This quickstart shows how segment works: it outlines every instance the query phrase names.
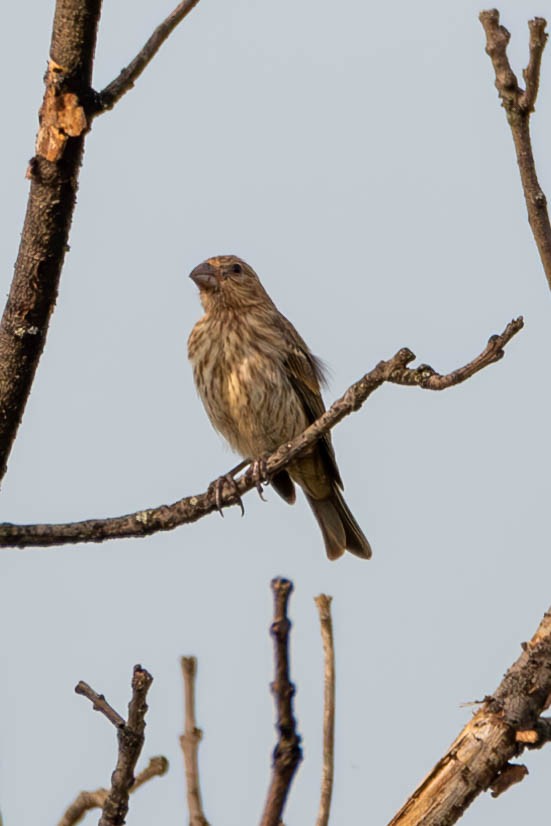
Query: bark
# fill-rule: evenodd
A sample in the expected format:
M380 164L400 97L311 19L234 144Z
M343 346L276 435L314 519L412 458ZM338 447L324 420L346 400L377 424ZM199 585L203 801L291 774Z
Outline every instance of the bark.
M390 826L450 826L458 820L473 800L482 792L491 787L495 797L527 773L508 762L519 755L528 741L539 746L539 730L542 743L546 741L546 725L540 726L540 716L551 696L551 610L549 608L531 641L523 645L523 653L508 671L494 694L486 698L473 718L464 728L445 754L398 813L390 822Z

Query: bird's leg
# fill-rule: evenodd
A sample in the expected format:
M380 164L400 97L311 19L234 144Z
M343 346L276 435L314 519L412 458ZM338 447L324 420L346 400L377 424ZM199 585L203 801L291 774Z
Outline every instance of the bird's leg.
M247 475L250 475L255 484L257 490L262 501L266 501L263 495L262 483L268 484L269 480L267 470L267 461L265 455L252 461L250 469Z
M245 512L243 502L238 490L234 475L250 464L250 460L244 460L224 475L220 477L209 486L209 490L214 489L216 507L221 516L224 517L222 506L222 496L224 485L226 482L232 490L235 499L240 507L242 517Z

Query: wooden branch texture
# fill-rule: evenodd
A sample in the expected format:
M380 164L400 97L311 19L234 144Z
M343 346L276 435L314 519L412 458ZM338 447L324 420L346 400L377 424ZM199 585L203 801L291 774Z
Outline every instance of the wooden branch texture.
M499 12L495 9L481 12L479 17L486 35L486 51L492 62L495 74L495 84L511 130L527 209L529 222L538 250L549 286L551 287L551 230L546 197L539 183L530 137L530 117L534 109L538 91L542 55L547 41L546 22L543 18L535 18L529 22L529 62L523 73L526 89L521 88L507 56L510 33L500 23Z
M293 697L296 689L290 680L289 655L289 635L291 624L287 615L288 602L294 586L288 579L276 578L271 583L274 599L274 620L270 629L274 642L275 664L275 679L271 686L276 708L278 739L273 755L272 777L263 814L259 826L280 826L284 807L294 775L302 758L302 753L293 710Z
M92 88L92 71L102 0L56 0L48 68L45 80L45 91L40 113L35 155L29 164L27 175L31 182L24 225L9 296L0 324L0 482L5 474L8 460L24 411L38 364L44 348L50 319L55 305L74 212L85 138L94 117L114 105L132 86L172 31L199 0L185 0L162 22L130 65L99 95Z
M94 53L102 0L57 0L54 18L45 93L40 115L40 125L35 156L28 167L31 185L19 250L8 300L0 324L0 481L5 474L8 459L24 410L38 363L44 347L50 317L56 301L60 275L65 256L76 199L77 187L87 125L81 101L90 88Z
M85 542L100 542L108 539L146 536L161 531L171 530L181 525L194 522L218 509L217 499L223 507L239 504L236 492L241 496L253 488L256 484L250 470L237 478L234 485L224 479L219 498L214 486L210 486L207 492L183 498L170 505L164 505L117 517L61 524L16 525L9 523L0 523L0 547L40 547ZM289 462L348 415L358 410L375 390L386 382L438 391L443 390L467 380L484 368L500 360L504 354L504 348L523 326L523 319L519 317L509 323L501 334L492 336L484 350L469 363L447 374L438 374L427 364L412 369L407 366L416 356L405 347L387 361L382 361L353 385L314 423L295 439L283 445L266 459L266 468L268 477L285 467Z
M137 79L154 57L162 45L176 27L198 3L200 0L183 0L155 30L144 46L128 66L124 68L116 78L98 94L96 114L100 114L112 108L126 92L132 89Z
M57 826L76 826L84 817L87 812L94 808L103 808L109 793L108 789L100 788L94 791L84 791L79 794L66 810ZM147 766L139 773L130 789L131 794L135 792L138 788L153 778L164 775L168 770L168 760L162 756L152 757Z
M210 826L204 814L200 789L198 759L198 747L202 737L202 731L196 726L195 701L195 685L197 670L197 661L195 657L181 657L181 664L184 686L185 726L184 733L180 738L180 744L184 758L186 778L187 798L190 826Z
M324 655L324 702L323 725L323 763L320 802L316 826L328 826L329 820L333 786L334 768L334 738L335 716L335 663L333 630L331 612L331 597L321 593L315 600L318 609Z
M152 676L138 664L133 669L132 686L132 694L128 708L128 718L126 722L107 702L104 696L96 693L89 685L81 680L74 690L92 701L94 709L100 711L117 728L118 750L117 763L111 778L111 787L107 794L103 803L99 826L124 826L128 809L129 794L135 784L134 771L144 743L145 717L147 710L146 697L153 680Z
M117 763L111 778L111 788L103 806L102 813L98 826L123 826L126 819L130 791L134 783L134 771L144 743L145 717L147 710L146 697L153 679L151 675L139 665L135 665L132 681L132 694L128 709L128 718L126 724L118 729L118 741L119 745Z
M508 671L494 694L486 698L478 711L452 744L447 752L391 821L389 826L450 826L458 820L472 801L482 792L491 787L499 793L501 777L505 788L523 777L522 770L512 769L508 761L520 754L524 747L523 736L528 732L537 734L540 715L547 706L551 693L551 607L544 617L531 641L523 645L523 653Z

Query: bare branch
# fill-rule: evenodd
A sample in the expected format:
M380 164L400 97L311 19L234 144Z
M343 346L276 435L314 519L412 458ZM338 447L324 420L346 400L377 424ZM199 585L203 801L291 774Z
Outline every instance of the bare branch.
M454 741L447 752L427 776L388 826L413 826L419 824L426 826L450 826L458 820L476 796L490 787L499 794L526 774L522 769L512 767L509 761L523 752L522 733L537 729L541 713L547 706L551 690L551 607L544 617L531 641L523 645L523 653L510 668L493 695L486 697L480 708Z
M94 791L84 791L79 794L74 801L67 809L58 824L58 826L76 826L88 811L94 808L103 808L107 797L109 793L107 789L100 788ZM166 773L168 769L168 762L166 758L162 756L157 756L150 759L149 764L139 773L130 789L131 793L135 792L139 787L154 777L160 776Z
M272 777L260 826L279 826L291 783L302 757L300 738L296 730L296 722L293 711L293 697L296 689L289 679L289 657L288 644L291 624L287 616L288 601L293 588L291 581L281 578L275 578L271 583L274 599L274 620L270 629L274 642L275 664L275 679L271 687L275 701L277 718L276 727L279 733L278 741L274 750L273 757Z
M203 811L199 779L198 756L198 747L202 737L202 731L196 726L195 703L195 682L197 670L197 661L195 657L181 657L181 665L184 683L185 719L185 728L184 733L180 738L180 743L184 758L186 776L187 798L190 821L190 826L209 826Z
M140 51L128 66L124 68L116 78L98 94L96 116L114 107L124 94L132 89L137 79L154 57L162 45L177 26L199 2L199 0L183 0L156 29Z
M8 300L0 324L0 481L6 472L8 460L25 408L37 367L45 345L50 319L55 306L74 211L85 138L96 115L112 107L132 86L172 31L199 0L183 0L157 28L134 60L98 95L91 86L93 64L102 0L56 0L45 92L39 115L40 120L35 152L26 172L31 184L19 250Z
M521 317L510 322L501 334L492 336L483 352L469 363L448 374L439 374L426 364L413 369L407 366L416 357L407 347L397 352L390 360L381 362L352 386L316 421L299 436L279 448L265 460L268 477L279 471L348 415L358 410L372 393L386 382L436 391L445 389L465 381L484 368L500 360L504 354L504 347L524 325ZM212 483L207 492L183 498L170 505L164 505L118 517L60 524L16 525L9 523L0 523L0 547L43 547L84 542L100 542L108 539L146 536L161 531L171 530L181 525L193 522L217 510L217 491ZM250 469L236 479L234 485L223 479L219 502L224 507L238 504L236 493L242 496L256 485Z
M529 62L523 73L526 89L519 102L521 107L526 111L533 112L539 88L541 64L543 52L548 39L548 35L545 30L547 24L545 19L536 17L528 22L530 34L529 49Z
M320 801L318 817L316 822L317 826L328 826L332 796L334 769L334 735L335 713L335 664L331 606L332 597L322 594L315 598L319 614L324 656L324 701L323 744L323 766Z
M21 240L8 300L0 324L0 481L5 474L8 458L16 436L46 339L50 317L54 308L73 215L87 124L85 111L92 73L93 59L101 10L101 0L56 0L45 93L40 115L40 123L35 156L30 163L27 175L31 183Z
M521 88L507 56L507 48L511 35L499 22L499 12L494 9L481 12L479 18L486 35L486 51L492 61L496 79L495 84L505 110L513 138L530 225L548 282L551 288L551 226L548 213L546 197L538 181L530 136L530 116L534 109L538 91L542 54L547 41L546 22L543 18L535 18L529 22L530 36L530 53L528 65L523 73L526 89Z
M105 700L104 696L98 694L85 683L80 681L75 690L92 700L95 709L100 711L117 727L118 751L117 764L111 778L111 787L104 801L99 826L123 826L128 810L128 801L131 788L135 785L134 770L144 743L145 717L147 710L146 697L153 679L151 675L139 665L135 665L133 673L132 684L132 695L128 708L128 718L126 722Z
M99 694L84 681L80 681L75 688L75 693L86 697L92 702L94 710L101 713L117 728L123 728L126 724L124 718L115 711L110 705L103 694Z

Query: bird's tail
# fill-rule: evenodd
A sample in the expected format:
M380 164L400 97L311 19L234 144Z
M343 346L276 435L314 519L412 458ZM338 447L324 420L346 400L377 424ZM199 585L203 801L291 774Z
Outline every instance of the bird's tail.
M347 550L359 557L369 559L373 553L369 543L348 507L340 490L335 487L330 497L323 499L315 499L306 493L306 497L320 527L324 539L327 556L331 560L338 559Z

